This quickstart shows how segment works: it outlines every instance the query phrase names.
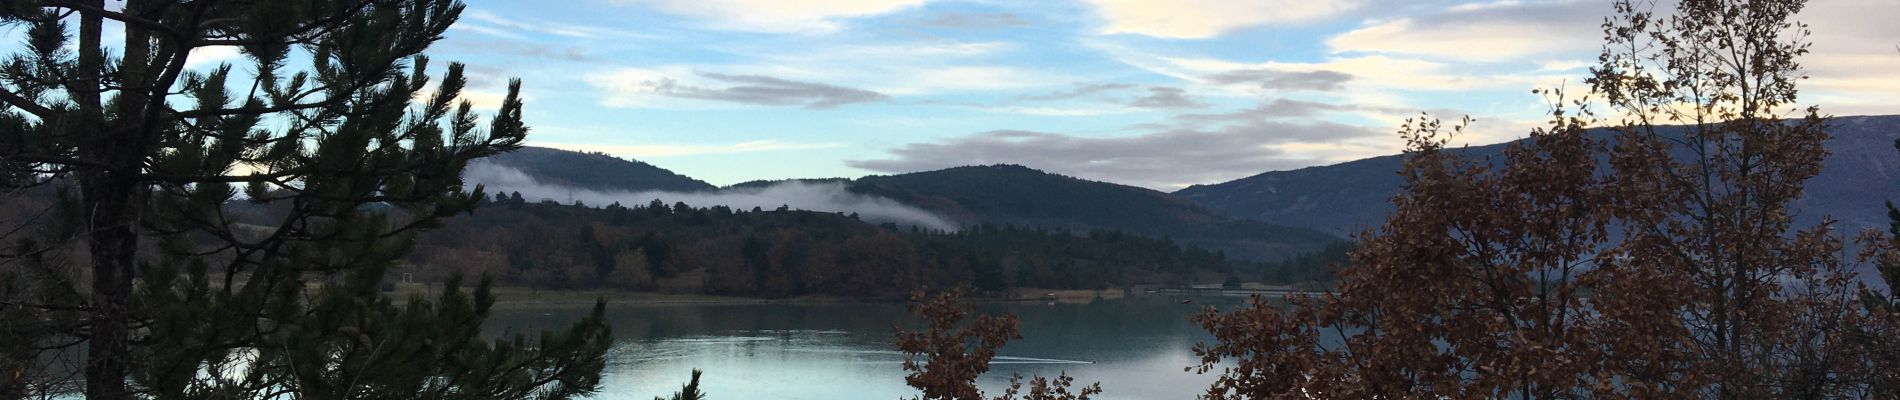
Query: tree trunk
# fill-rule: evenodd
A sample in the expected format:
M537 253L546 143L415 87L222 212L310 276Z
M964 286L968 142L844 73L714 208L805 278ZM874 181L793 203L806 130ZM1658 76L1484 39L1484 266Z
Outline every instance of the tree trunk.
M137 247L137 213L134 181L114 172L97 172L81 177L81 189L91 234L88 241L92 264L92 305L86 369L86 395L89 400L117 400L130 398L126 383L129 367L129 304Z
M85 373L86 397L90 400L122 400L132 398L126 380L131 369L130 340L130 301L137 258L139 215L144 198L137 174L140 170L138 143L127 137L137 131L124 128L137 120L136 114L127 114L129 106L143 104L133 92L125 92L115 119L107 120L102 101L101 75L105 63L101 35L104 17L95 13L81 12L79 59L80 78L73 95L84 119L91 127L78 149L78 157L100 163L80 170L79 175L82 210L88 240L92 279ZM135 69L144 62L145 47L128 46L124 59ZM135 14L142 5L133 0L124 7L125 13ZM87 0L86 5L103 9L104 0ZM121 74L121 82L138 82L128 76ZM127 44L144 41L128 36Z

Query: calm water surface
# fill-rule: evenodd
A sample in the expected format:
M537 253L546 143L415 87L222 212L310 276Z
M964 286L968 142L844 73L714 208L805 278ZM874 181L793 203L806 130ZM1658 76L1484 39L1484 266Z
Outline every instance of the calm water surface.
M843 304L613 305L607 310L617 341L610 353L599 399L647 399L679 389L694 368L706 370L701 383L712 399L894 399L917 394L903 382L902 356L893 350L893 325L917 323L899 303ZM1211 338L1186 320L1207 304L1226 310L1242 301L1237 298L1195 298L1191 306L1166 296L1138 296L1083 304L1010 303L980 305L979 313L1014 313L1020 317L1025 338L1007 345L980 383L988 392L1000 392L1011 373L1051 376L1066 371L1080 383L1102 381L1105 399L1188 399L1206 388L1214 377L1182 371L1196 363L1190 350L1194 344ZM586 313L587 306L497 309L485 332L530 332L565 326Z

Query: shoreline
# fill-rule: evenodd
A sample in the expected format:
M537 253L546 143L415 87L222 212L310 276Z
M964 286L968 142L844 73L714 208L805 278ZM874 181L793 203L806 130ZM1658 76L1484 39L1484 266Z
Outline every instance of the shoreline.
M907 303L909 298L867 298L815 295L780 298L760 298L724 295L589 289L582 290L546 289L512 286L492 287L494 298L493 307L502 309L513 308L588 306L601 299L616 307L699 305L804 304L900 303ZM1149 290L1137 288L1083 289L1061 289L1015 288L999 293L973 294L965 297L963 301L976 303L1039 302L1062 304L1085 304L1100 300L1112 300L1145 295L1243 297L1258 295L1280 298L1302 295L1313 295L1319 292L1296 290L1169 289ZM384 294L401 301L417 295L427 299L438 295L440 289L419 284L398 284L394 289Z
M801 296L775 299L703 294L623 291L619 290L571 290L497 286L492 288L495 308L514 308L552 306L585 306L604 298L612 306L726 305L767 304L835 304L858 303L905 303L908 298L861 298L830 296ZM1000 294L970 295L964 299L971 302L1052 302L1068 304L1083 304L1097 300L1109 300L1126 298L1129 289L1117 288L1094 290L1062 290L1027 288L1015 288ZM440 288L426 287L420 284L399 284L394 290L384 293L400 301L415 295L430 299L439 294Z

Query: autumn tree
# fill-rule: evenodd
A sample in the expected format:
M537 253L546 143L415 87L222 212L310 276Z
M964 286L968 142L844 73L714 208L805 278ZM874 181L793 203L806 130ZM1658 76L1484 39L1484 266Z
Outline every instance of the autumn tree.
M959 289L928 297L920 292L914 294L908 307L911 312L924 320L926 327L923 331L894 330L897 337L896 346L904 355L903 369L908 372L905 383L923 392L918 399L931 400L1086 400L1102 392L1099 383L1077 388L1073 388L1073 378L1063 374L1053 379L1038 376L1031 379L1028 389L1023 388L1022 376L1014 375L1004 393L992 398L987 396L976 385L977 378L989 371L991 362L1002 346L1013 340L1021 339L1017 317L1009 314L997 316L984 315L968 319L975 306L958 303L966 291Z
M595 390L609 336L598 311L565 332L488 342L477 334L492 301L485 280L470 294L450 286L440 298L391 301L378 287L420 232L447 216L468 212L486 196L480 188L464 187L459 174L470 160L514 149L526 135L516 81L485 128L461 93L467 82L462 65L450 63L437 79L424 52L454 23L464 7L454 0L163 1L21 0L0 3L0 29L24 31L25 47L10 47L0 66L0 157L6 186L49 189L55 220L10 234L0 260L0 316L7 318L0 342L26 346L29 359L83 347L83 393L90 399L165 398L566 398ZM238 66L191 67L207 51L234 51Z
M1855 395L1863 387L1849 334L1859 319L1851 290L1853 260L1841 257L1843 237L1828 224L1794 228L1789 205L1821 167L1827 135L1817 107L1794 107L1806 27L1790 20L1805 4L1798 0L1687 0L1677 3L1673 15L1655 16L1652 5L1620 0L1603 26L1607 43L1589 81L1592 98L1568 99L1559 91L1543 92L1554 102L1551 123L1510 146L1501 159L1474 160L1443 151L1446 134L1459 131L1427 118L1412 120L1399 133L1409 142L1402 174L1407 182L1383 228L1362 235L1333 291L1317 297L1294 299L1287 309L1260 299L1232 313L1205 312L1194 319L1218 339L1197 347L1201 372L1221 372L1206 398L1823 398ZM1599 119L1591 108L1602 104L1616 117Z
M1855 342L1860 345L1867 360L1868 391L1875 393L1900 393L1900 289L1900 249L1900 211L1890 199L1884 203L1888 213L1889 226L1884 235L1872 234L1862 236L1862 243L1866 245L1861 256L1874 262L1879 280L1883 287L1873 287L1863 284L1859 287L1859 297L1866 315L1866 323L1856 326ZM1894 144L1895 151L1900 152L1900 139L1895 139Z
M1654 376L1649 366L1618 371L1621 379L1680 387L1683 392L1714 398L1828 398L1856 386L1839 380L1839 372L1857 356L1843 353L1844 321L1852 313L1851 266L1842 256L1843 238L1828 221L1805 229L1792 226L1790 203L1801 196L1805 181L1819 173L1826 154L1826 123L1815 106L1797 106L1797 83L1804 78L1797 59L1808 52L1807 27L1791 20L1806 4L1798 0L1682 1L1673 16L1659 17L1627 0L1615 4L1619 15L1604 23L1608 41L1588 83L1622 117L1610 126L1619 144L1610 155L1619 183L1619 223L1626 227L1617 254L1601 266L1609 286L1597 295L1606 320L1624 319L1664 329L1647 338L1611 335L1605 339L1612 356L1626 361L1655 356L1656 345L1682 361L1678 377ZM1661 290L1628 288L1636 279L1668 282Z

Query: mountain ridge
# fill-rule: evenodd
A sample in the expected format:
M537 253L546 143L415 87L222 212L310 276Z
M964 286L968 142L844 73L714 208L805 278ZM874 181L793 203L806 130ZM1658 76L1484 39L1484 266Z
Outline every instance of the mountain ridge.
M1403 155L1386 155L1334 164L1279 171L1270 171L1222 183L1189 186L1173 193L1230 217L1274 221L1282 224L1319 230L1339 235L1348 235L1379 226L1393 209L1389 200L1398 194L1404 179L1398 174ZM1793 204L1798 225L1818 224L1823 216L1831 216L1850 229L1880 229L1886 226L1884 200L1900 198L1900 153L1895 153L1893 140L1900 137L1900 115L1829 117L1830 138L1826 146L1831 154L1825 159L1822 172L1807 182L1805 195ZM1451 152L1477 158L1500 155L1506 146L1528 139L1519 139L1503 143L1447 149Z
M544 183L580 188L608 191L702 191L718 189L715 185L638 160L618 158L604 153L584 152L541 147L526 146L476 161L513 168Z
M1078 231L1115 230L1172 239L1250 259L1278 259L1319 249L1341 238L1314 230L1284 226L1265 221L1246 221L1226 217L1197 204L1160 191L1108 182L1094 181L1046 172L1014 164L957 167L904 174L867 176L854 181L853 191L887 197L971 222L1030 226Z

